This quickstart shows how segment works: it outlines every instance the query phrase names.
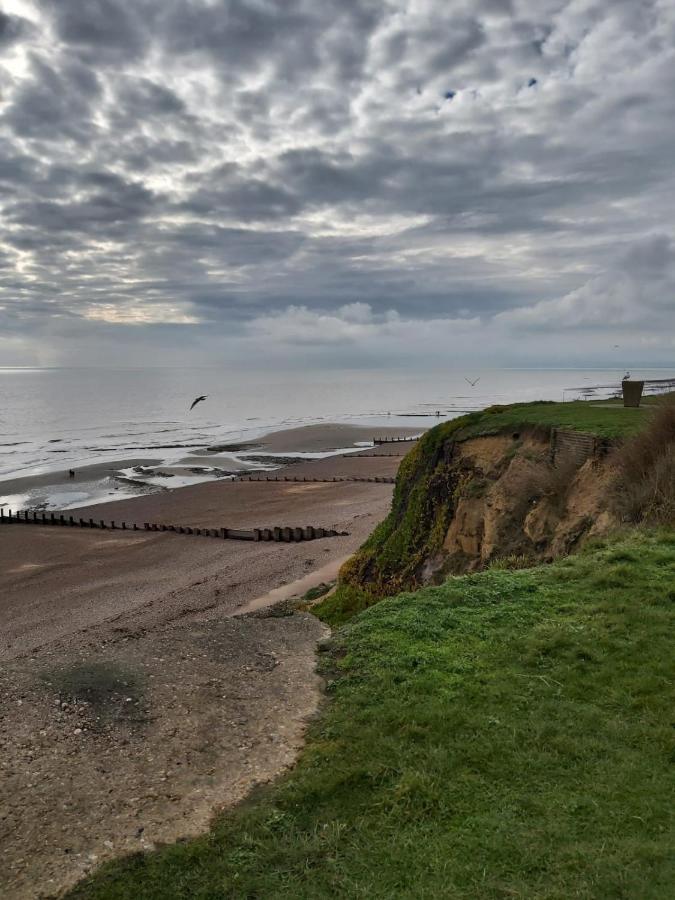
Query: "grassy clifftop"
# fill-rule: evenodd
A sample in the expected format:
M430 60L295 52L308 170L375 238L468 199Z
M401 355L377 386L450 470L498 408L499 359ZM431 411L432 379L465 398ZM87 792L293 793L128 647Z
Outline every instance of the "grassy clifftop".
M404 459L399 471L390 513L355 555L343 567L337 592L315 610L318 614L331 624L339 624L379 599L416 586L423 563L439 551L454 513L458 486L458 474L453 464L453 443L471 438L528 428L546 432L556 427L592 433L604 438L617 439L631 436L642 428L650 413L643 409L625 409L618 405L581 402L566 403L542 402L491 407L482 412L466 415L431 429Z
M637 531L549 566L519 571L494 570L448 580L444 585L384 600L339 631L322 664L332 699L310 731L309 742L296 768L270 791L218 820L205 837L108 865L71 894L89 900L214 898L445 897L487 900L514 897L560 900L567 897L664 899L672 895L675 788L672 771L673 631L675 608L675 535L665 530L648 533Z

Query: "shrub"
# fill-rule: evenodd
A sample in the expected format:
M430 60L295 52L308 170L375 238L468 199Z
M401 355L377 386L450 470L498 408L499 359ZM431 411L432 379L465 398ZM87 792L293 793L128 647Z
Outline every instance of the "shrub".
M646 428L621 448L616 459L619 472L617 485L619 489L618 505L626 521L665 524L675 523L675 395L670 394L656 405L650 421Z

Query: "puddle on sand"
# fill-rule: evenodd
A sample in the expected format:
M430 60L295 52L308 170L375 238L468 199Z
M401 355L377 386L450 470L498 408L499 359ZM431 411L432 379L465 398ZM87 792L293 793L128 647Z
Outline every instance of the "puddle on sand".
M237 616L262 609L293 597L300 597L310 589L324 583L330 582L336 578L342 565L350 558L351 553L335 560L293 582L281 586L272 590L266 594L245 603L231 614Z

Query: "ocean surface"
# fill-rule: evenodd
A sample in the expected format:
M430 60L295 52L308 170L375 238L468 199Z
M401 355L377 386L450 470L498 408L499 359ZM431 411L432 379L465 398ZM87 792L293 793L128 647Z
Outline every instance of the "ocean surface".
M2 491L2 482L22 476L33 476L98 463L134 459L160 460L162 465L184 465L185 478L172 482L172 487L203 480L215 473L189 471L189 457L212 444L252 440L271 431L322 422L345 422L371 427L376 435L378 426L426 428L439 421L494 404L538 399L569 400L585 396L608 397L619 386L623 370L522 369L418 372L351 371L271 374L266 372L245 375L219 368L96 369L92 368L0 368L0 503L23 508L27 500ZM633 372L633 378L655 379L675 377L675 368ZM74 496L60 499L64 508L93 500ZM202 393L209 396L190 412L190 403ZM55 506L54 497L43 508Z

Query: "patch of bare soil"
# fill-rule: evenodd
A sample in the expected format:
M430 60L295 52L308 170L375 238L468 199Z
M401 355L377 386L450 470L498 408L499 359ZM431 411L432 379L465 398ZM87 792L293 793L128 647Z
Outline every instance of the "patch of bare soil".
M154 630L44 652L38 657L12 660L0 672L0 777L2 801L0 816L0 881L3 897L14 900L56 895L106 859L205 831L214 811L240 801L254 785L268 781L295 760L308 716L315 711L321 694L313 650L326 629L310 614L279 615L278 608L235 618L191 617Z

